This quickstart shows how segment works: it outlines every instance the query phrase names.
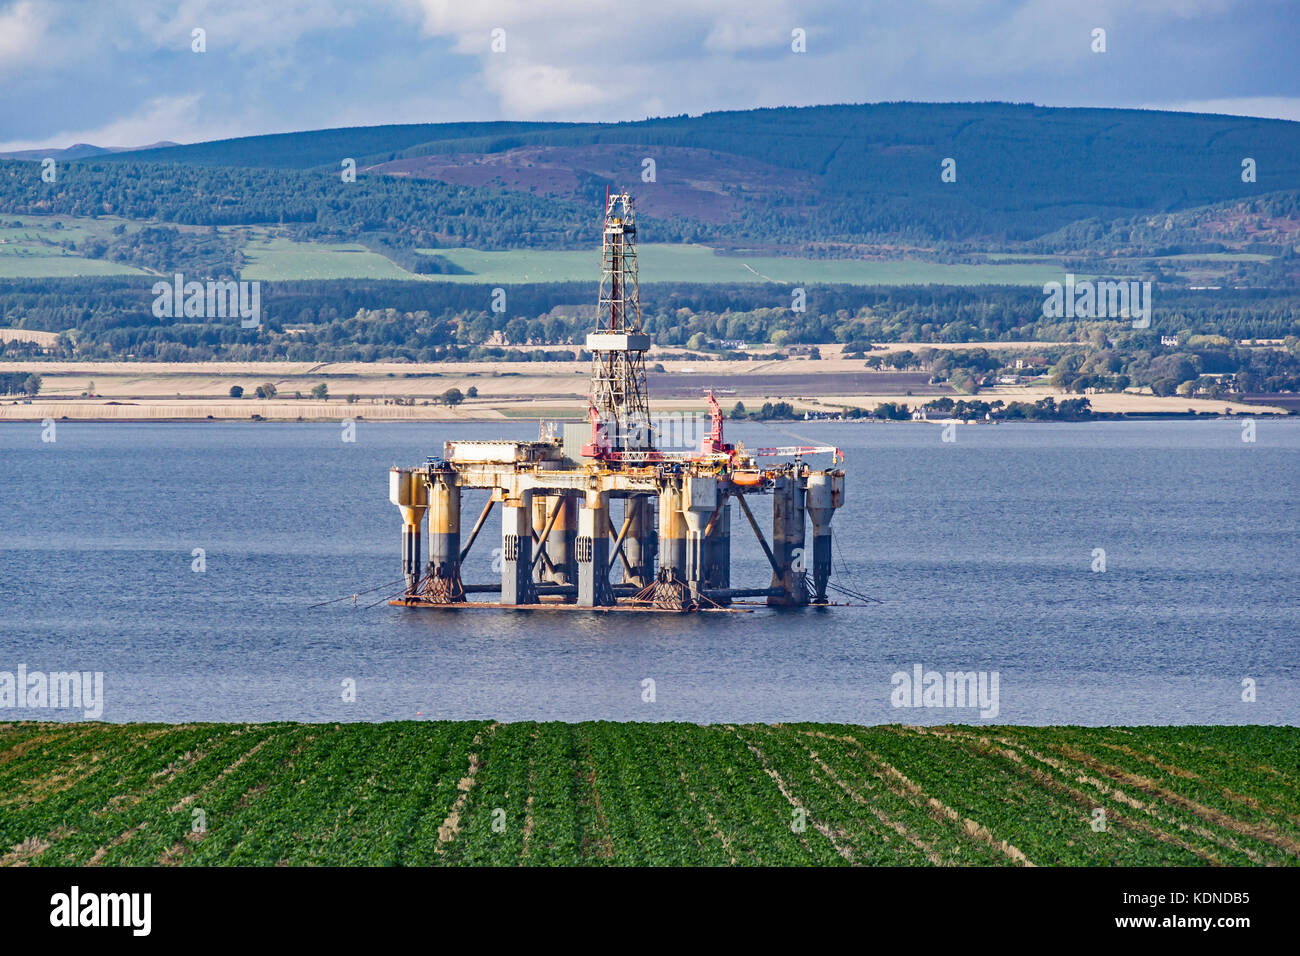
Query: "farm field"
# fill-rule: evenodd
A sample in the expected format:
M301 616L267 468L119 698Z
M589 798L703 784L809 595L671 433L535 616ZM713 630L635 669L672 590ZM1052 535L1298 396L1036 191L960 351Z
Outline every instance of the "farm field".
M356 278L373 279L416 279L414 275L400 268L390 260L357 244L304 243L278 237L256 239L242 248L248 264L240 273L241 279L267 281L304 279L319 280Z
M700 725L669 723L494 723L480 721L367 724L221 724L139 725L12 723L0 725L0 863L8 865L312 865L799 864L1030 865L1295 865L1300 862L1300 727L1147 727L1141 728L789 725Z
M29 403L17 398L0 398L0 421L54 418L121 420L234 418L333 419L353 417L420 420L567 417L584 416L591 365L582 362L340 363L282 362L202 362L198 363L29 361L0 363L0 371L40 375L41 393ZM648 373L655 408L703 410L706 389L715 388L724 406L786 400L799 409L835 413L847 406L872 409L881 402L896 402L915 407L951 390L942 385L930 386L922 373L867 371L861 361L841 358L838 346L827 346L820 360L697 362L652 352L649 360L663 363L665 371ZM1107 413L1286 414L1282 406L1130 392L1089 395L1094 410ZM984 400L1023 401L1070 397L1065 393L1040 384L994 386L980 392ZM455 408L431 403L452 387L469 396ZM266 381L279 389L275 402L255 400L254 389ZM991 343L996 348L1033 350L1051 343ZM312 401L310 391L322 382L328 386L329 402ZM43 334L0 328L0 339ZM232 400L228 393L233 384L245 389L244 399ZM958 350L987 344L936 347ZM908 347L897 344L883 347L891 351ZM391 404L397 397L415 404ZM346 401L354 394L359 404Z
M946 264L918 261L815 260L790 257L764 257L720 256L704 245L643 243L638 246L639 271L642 282L729 283L773 282L780 283L839 283L861 285L903 285L930 284L975 285L984 284L1039 285L1059 278L1061 268L1054 264ZM457 248L420 251L438 254L471 274L435 276L438 281L496 283L589 281L599 261L599 251L563 251L535 250L485 251Z
M16 245L4 247L0 254L0 279L13 278L52 278L86 276L143 275L143 271L128 265L102 260L88 259L39 246Z
M20 215L10 219L0 214L0 275L0 279L88 276L143 275L143 270L126 264L99 259L88 259L52 244L69 241L79 244L89 238L108 238L112 228L124 220L113 218L96 219L69 217ZM134 232L140 225L133 224L125 227Z
M113 229L120 225L125 232L133 233L147 224L110 216L96 218L68 216L17 214L0 214L0 239L12 242L35 242L43 240L80 243L91 238L107 240L113 237ZM198 227L176 227L182 229L194 230Z
M1062 267L1056 258L990 254L983 264L947 264L916 260L842 260L765 256L721 256L705 245L644 243L639 248L641 277L644 282L820 284L883 285L968 285L997 284L1037 286L1060 278ZM424 249L420 252L436 254L467 270L467 274L416 275L358 243L303 242L271 234L266 226L222 226L220 232L245 231L250 240L241 247L247 262L240 275L241 279L267 281L354 279L395 279L487 284L590 281L599 261L599 249L581 250L523 249L491 252L468 248ZM132 233L151 223L108 217L100 218L20 215L2 222L22 222L22 227L0 227L0 278L21 278L145 274L144 270L125 264L68 253L53 244L72 241L78 245L91 238L109 241L116 225ZM183 232L199 231L199 226L175 226ZM1002 258L1022 260L1003 263Z

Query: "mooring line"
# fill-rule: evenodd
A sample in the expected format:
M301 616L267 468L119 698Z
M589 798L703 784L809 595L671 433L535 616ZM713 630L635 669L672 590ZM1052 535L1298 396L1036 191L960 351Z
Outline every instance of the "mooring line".
M370 588L332 600L322 602L308 606L308 609L316 608L347 600L350 598L354 599L358 596L371 593L385 587L389 587L397 583L401 583L406 579L402 578L380 584Z
M856 591L834 582L828 581L827 586L841 594L861 600L882 604L884 601ZM848 572L849 576L856 579L856 573L849 565L845 558L837 536L832 534L832 540L836 549L841 567Z
M403 593L402 591L398 591L386 596L375 602L362 607L361 610L365 610L373 608L390 601L394 599Z
M827 587L837 593L857 600L879 604L883 604L883 601L863 593L828 582ZM863 604L858 606L868 606L867 604Z

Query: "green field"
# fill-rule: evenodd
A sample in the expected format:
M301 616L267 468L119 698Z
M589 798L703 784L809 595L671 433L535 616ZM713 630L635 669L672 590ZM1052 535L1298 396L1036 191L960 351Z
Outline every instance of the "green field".
M417 277L396 266L392 261L357 244L300 243L284 238L271 238L252 241L242 249L249 263L241 272L240 279L265 281L310 279L317 280L357 278L372 279L413 279Z
M857 285L909 285L940 284L966 286L989 284L1039 286L1061 278L1063 268L1055 257L992 253L980 264L947 264L913 260L864 261L762 256L722 256L703 245L647 243L639 247L640 278L644 282L701 283L775 283L786 286L834 283ZM280 236L269 236L264 228L252 228L252 240L242 248L248 263L241 272L241 279L268 281L349 279L388 279L501 285L557 282L589 282L599 268L599 251L518 250L486 251L465 248L423 249L423 253L436 254L467 270L467 274L417 276L360 244L300 242ZM79 245L88 238L111 239L110 230L121 222L129 232L147 225L107 216L99 219L23 215L21 228L0 228L0 278L21 278L147 274L134 266L73 255L50 243L73 241ZM1168 261L1197 260L1208 262L1264 261L1270 257L1250 254L1205 254L1165 257Z
M605 723L402 722L383 724L240 724L135 725L10 723L0 727L0 863L11 865L307 864L697 864L1252 865L1300 863L1300 727L1043 728Z
M133 233L148 224L108 216L97 218L65 216L15 214L0 214L0 223L22 222L21 226L0 225L0 240L21 240L34 241L42 238L54 241L72 241L78 243L90 238L112 239L112 230L120 224L127 233ZM198 227L177 227L193 229Z
M50 243L71 241L78 244L90 237L105 238L120 220L107 218L99 220L82 218L19 215L12 218L0 215L0 220L7 223L18 221L23 223L22 227L0 226L0 278L22 278L125 275L145 274L141 270L126 264L82 257Z
M788 285L833 283L876 285L950 284L955 285L1001 284L1038 286L1060 278L1061 266L1049 264L994 265L990 264L944 264L910 260L896 261L816 260L788 257L744 257L715 255L710 248L699 245L673 245L649 243L638 246L639 272L641 282L722 283L774 282ZM515 250L498 252L455 248L419 251L442 256L471 274L435 276L436 281L501 283L589 281L600 265L600 251Z
M1235 262L1265 262L1275 258L1271 255L1250 253L1189 253L1158 257L1158 261L1201 261L1230 263Z
M128 265L102 260L88 259L73 255L65 255L56 250L51 254L46 247L0 246L0 278L33 278L87 276L144 275L144 271Z
M994 254L981 264L944 264L914 260L892 261L825 260L764 256L720 256L704 245L646 244L639 247L640 275L643 282L821 284L892 285L941 284L961 285L1000 284L1038 286L1061 277L1062 268L1053 260L999 264ZM300 242L281 236L269 236L265 228L248 228L251 240L241 248L248 262L241 272L241 279L268 281L349 279L390 279L502 285L528 283L592 281L599 269L599 250L572 251L536 250L483 251L465 248L419 250L448 260L469 272L461 275L415 275L360 244ZM133 266L70 254L51 243L71 241L79 245L91 237L111 241L111 230L120 223L131 233L149 224L118 219L20 215L9 221L22 221L22 228L0 228L0 278L146 274ZM248 227L220 227L222 232Z

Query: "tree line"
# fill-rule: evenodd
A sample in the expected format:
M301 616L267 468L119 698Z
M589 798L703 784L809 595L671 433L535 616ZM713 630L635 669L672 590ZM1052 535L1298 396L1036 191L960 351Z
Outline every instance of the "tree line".
M774 303L786 290L745 284L724 287L656 284L643 287L643 325L661 346L683 349L702 358L771 357L796 344L810 349L836 342L870 368L920 369L970 395L992 374L1004 370L1009 357L984 350L943 351L928 347L944 343L1027 340L1076 342L1077 347L1048 350L1051 384L1080 393L1147 385L1159 394L1289 390L1297 387L1295 351L1239 348L1238 339L1295 339L1300 333L1300 295L1243 290L1169 293L1158 298L1150 329L1133 330L1130 323L1044 320L1039 291L1012 287L947 288L809 287L804 313ZM264 285L262 327L246 329L233 319L159 318L152 314L152 279L119 278L41 279L0 283L0 326L59 332L53 348L16 340L0 345L0 357L11 359L202 361L334 361L581 360L595 313L593 286L586 283L510 286L505 313L492 312L489 287L451 283L363 282L269 283ZM916 348L873 356L874 345L901 341ZM726 344L737 340L759 348L741 352Z

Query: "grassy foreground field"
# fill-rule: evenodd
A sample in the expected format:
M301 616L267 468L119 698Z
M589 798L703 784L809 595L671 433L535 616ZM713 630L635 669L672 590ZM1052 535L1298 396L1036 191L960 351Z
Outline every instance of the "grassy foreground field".
M1024 865L1201 864L1300 864L1300 727L1057 728L591 723L400 722L384 724L228 724L138 725L13 723L0 725L0 863L8 865L303 864L934 864Z

